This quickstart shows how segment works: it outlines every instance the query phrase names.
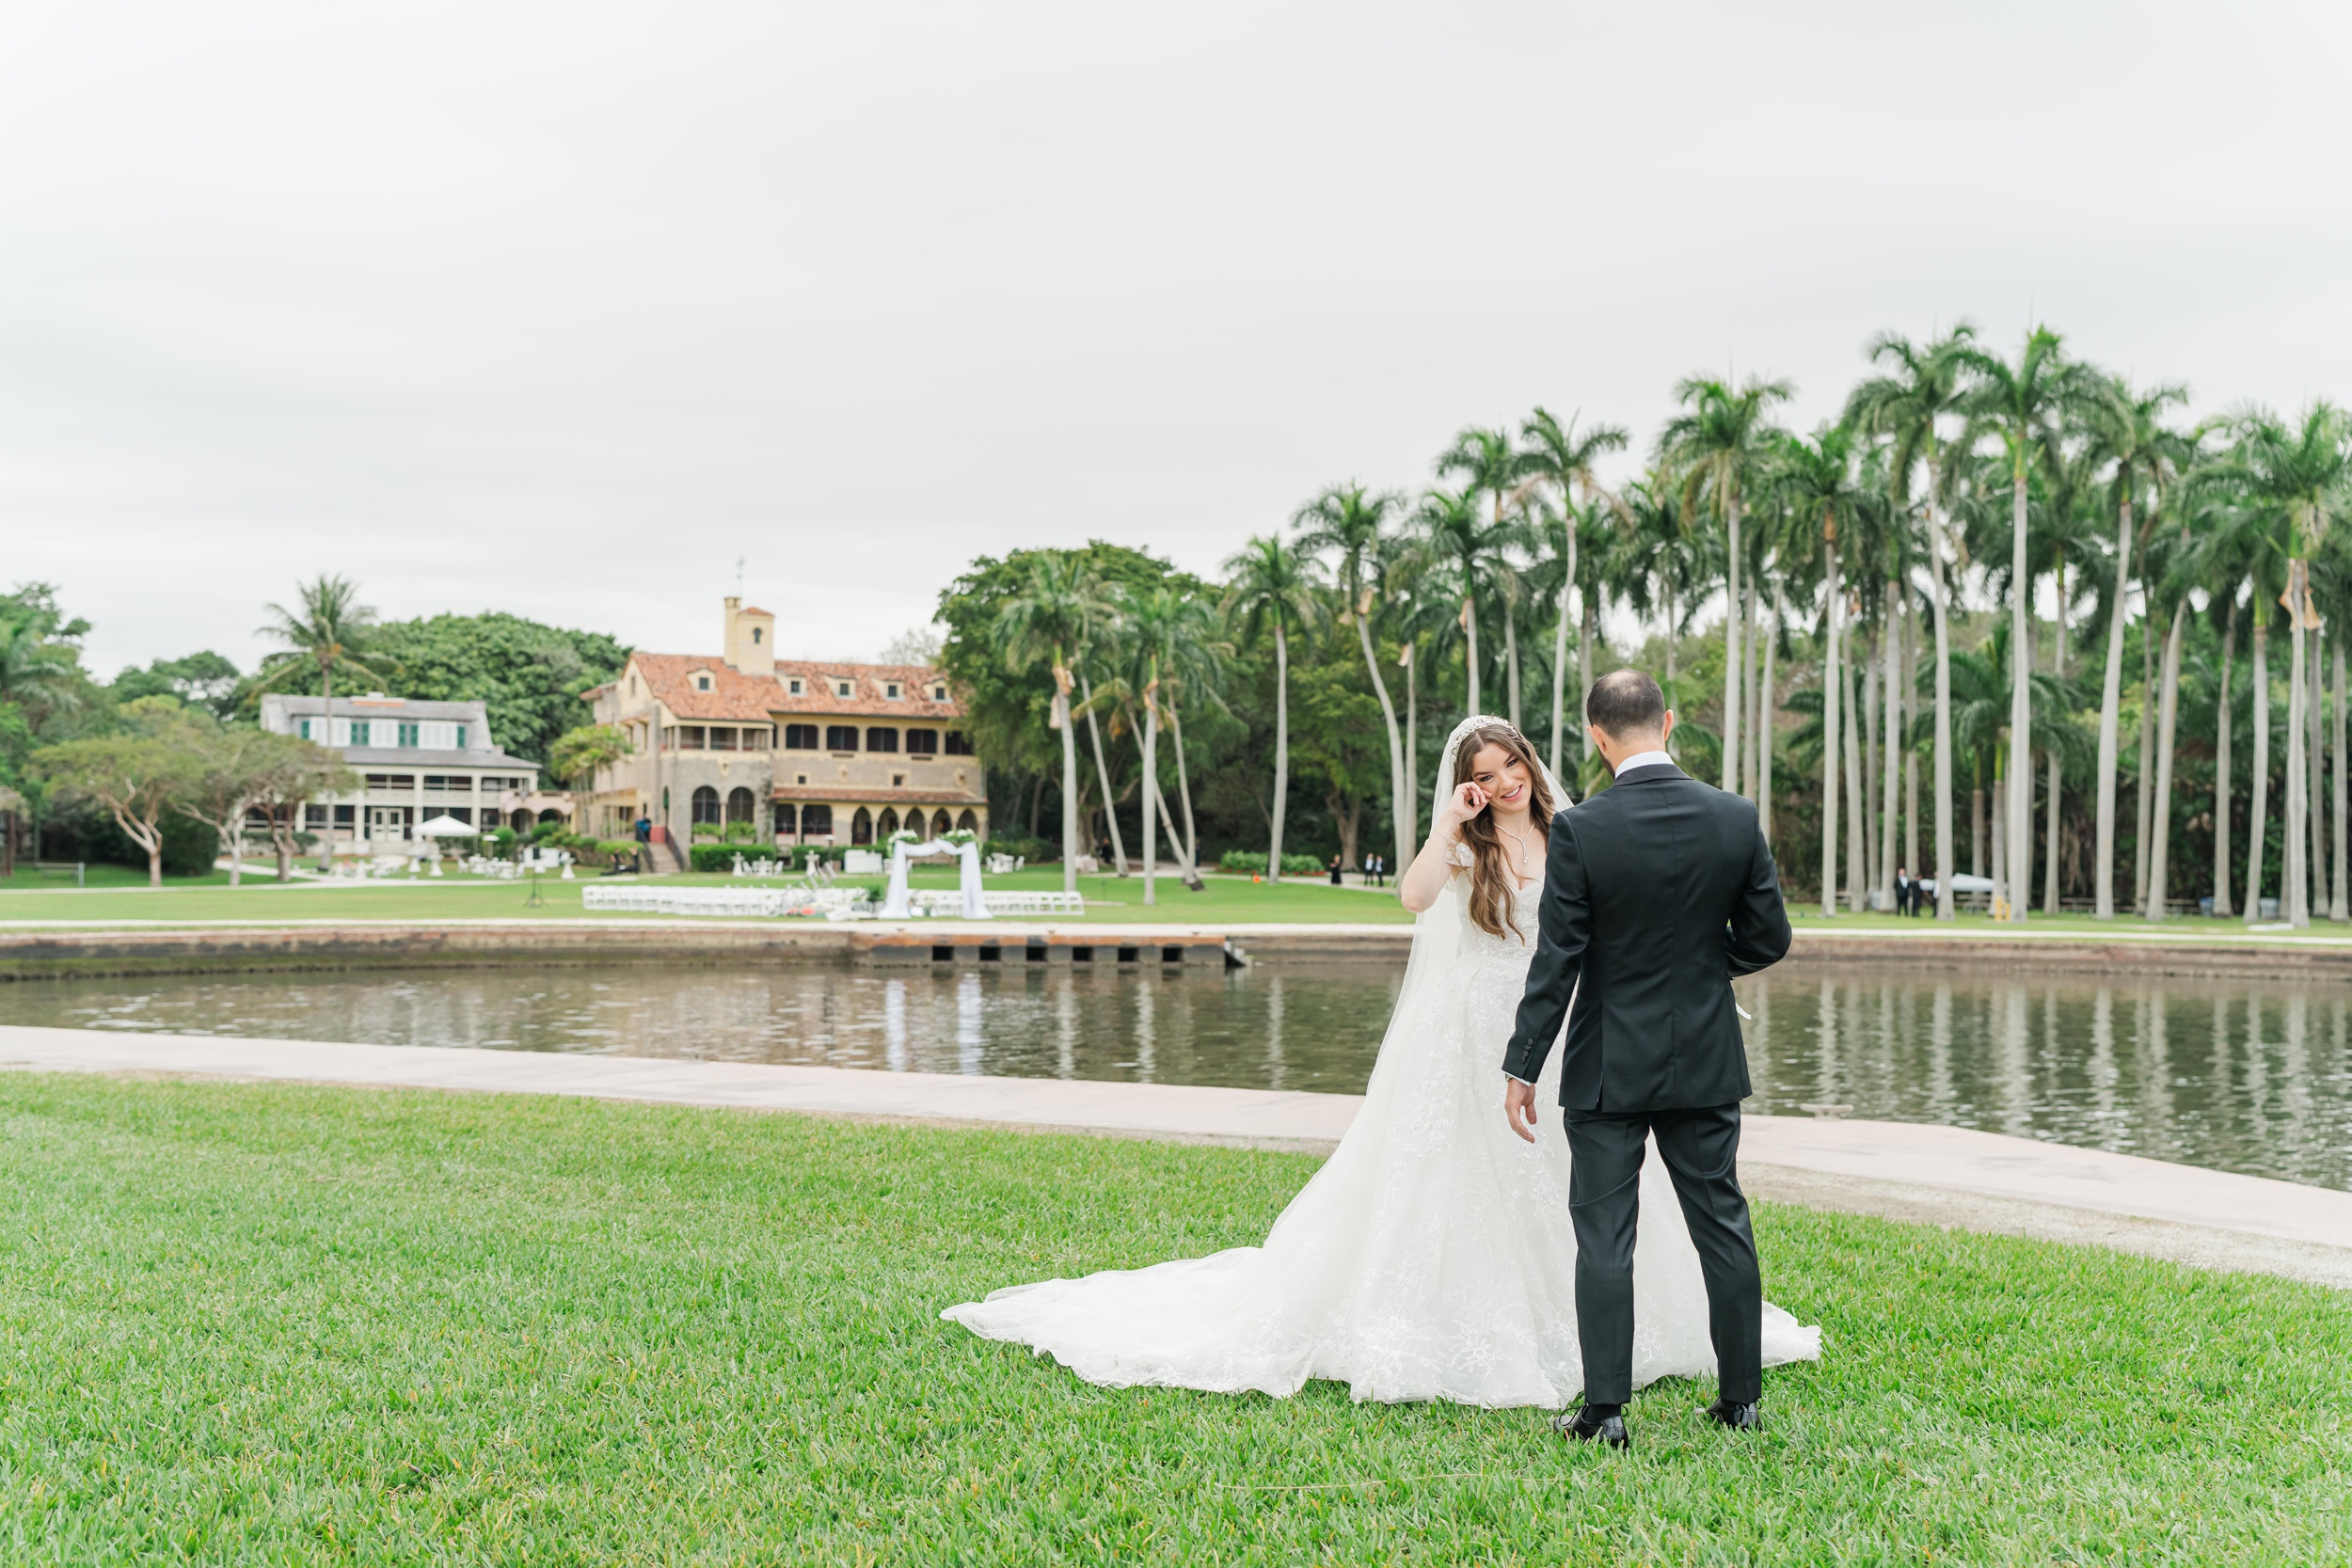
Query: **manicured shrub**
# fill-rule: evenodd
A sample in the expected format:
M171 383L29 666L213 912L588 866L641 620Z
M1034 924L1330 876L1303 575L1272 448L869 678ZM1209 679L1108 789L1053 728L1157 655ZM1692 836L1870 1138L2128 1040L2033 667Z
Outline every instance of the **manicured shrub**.
M1229 849L1220 856L1218 865L1220 870L1236 873L1262 875L1267 870L1268 852ZM1282 868L1285 875L1311 875L1323 872L1327 868L1325 863L1311 855L1285 854L1282 859Z

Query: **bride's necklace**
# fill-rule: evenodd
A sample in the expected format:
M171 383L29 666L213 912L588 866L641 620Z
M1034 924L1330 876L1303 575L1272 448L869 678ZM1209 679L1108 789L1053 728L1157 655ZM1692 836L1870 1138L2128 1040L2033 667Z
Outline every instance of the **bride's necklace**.
M1503 827L1498 819L1496 827L1519 846L1519 862L1518 870L1523 873L1527 870L1532 859L1532 852L1525 838L1518 832Z

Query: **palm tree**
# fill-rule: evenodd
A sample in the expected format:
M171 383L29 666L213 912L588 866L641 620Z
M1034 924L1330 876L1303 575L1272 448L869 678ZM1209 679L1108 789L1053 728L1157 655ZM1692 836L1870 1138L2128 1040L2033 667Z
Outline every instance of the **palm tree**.
M1836 915L1839 769L1842 759L1839 728L1844 680L1840 637L1845 594L1839 557L1839 534L1853 528L1861 496L1853 482L1852 437L1842 426L1822 426L1810 440L1784 436L1779 442L1772 482L1781 489L1795 526L1810 529L1808 543L1818 541L1824 593L1824 625L1821 901L1824 917Z
M36 722L48 712L73 707L78 702L75 679L77 661L71 646L55 640L53 618L33 609L10 607L0 610L0 700L17 705Z
M1743 703L1742 651L1740 626L1742 495L1760 482L1778 433L1766 422L1768 409L1794 395L1792 383L1752 378L1736 391L1724 382L1688 376L1675 389L1683 412L1668 421L1658 446L1661 460L1685 471L1687 503L1705 494L1724 528L1725 602L1722 789L1734 790L1739 784L1740 715Z
M1441 564L1454 575L1460 596L1459 623L1466 639L1467 714L1482 713L1477 605L1478 590L1490 580L1494 565L1508 543L1508 531L1504 524L1482 522L1471 492L1453 493L1434 488L1423 493L1412 517L1429 564Z
M2329 402L2312 403L2291 428L2262 409L2248 410L2236 420L2239 437L2233 462L2255 499L2283 523L2286 555L2285 594L2291 640L2287 741L2285 879L2282 907L2291 925L2309 926L2309 873L2306 862L2306 814L2312 803L2306 770L2306 632L2319 626L2312 604L2309 570L2311 555L2326 538L2331 521L2352 499L2352 422Z
M1477 712L1475 592L1479 583L1497 588L1503 618L1510 722L1518 725L1515 603L1517 583L1509 579L1506 552L1513 539L1504 516L1523 499L1521 486L1528 474L1527 465L1506 431L1469 427L1458 433L1454 444L1436 460L1435 470L1441 477L1460 475L1465 501L1483 494L1490 498L1491 513L1475 536L1480 541L1474 562L1458 551L1450 552L1462 571L1471 665L1471 712Z
M2121 681L2134 535L2135 499L2143 481L2151 491L2151 503L2142 515L2152 515L2166 480L2175 474L2184 450L2181 437L2162 426L2163 411L2186 400L2185 388L2169 384L2136 393L2120 378L2106 378L2091 388L2081 408L2090 461L2115 465L2111 485L2117 527L2100 715L2096 784L2095 918L2114 918L2114 870Z
M1924 470L1925 556L1928 564L1935 649L1933 739L1937 919L1955 920L1952 747L1951 652L1945 564L1947 538L1938 509L1947 503L1954 476L1942 439L1941 425L1961 414L1966 359L1974 341L1974 327L1963 321L1943 336L1917 345L1893 333L1872 338L1865 352L1867 361L1890 372L1865 381L1851 393L1845 414L1846 422L1889 437L1888 483L1899 506L1907 501L1915 470Z
M1276 536L1256 537L1223 563L1229 579L1226 610L1241 617L1243 635L1253 640L1270 626L1277 660L1277 712L1274 791L1271 812L1268 881L1279 881L1288 776L1287 681L1287 628L1294 623L1303 627L1312 625L1317 615L1315 562ZM1146 817L1147 875L1151 827Z
M2010 636L2019 649L2030 648L2027 518L2029 467L2048 459L2061 442L2061 421L2082 401L2085 372L2066 357L2059 336L2041 326L2029 331L2014 366L1971 347L1962 356L1974 379L1963 404L1974 430L1984 430L1999 436L2010 459L2012 500L2012 561L2010 583ZM2021 853L2029 837L2030 760L2021 749L2029 746L2032 735L2030 657L2019 657L2012 672L2009 777L2021 783L2007 793L2007 841ZM2026 918L2026 901L2011 889L2007 918L2021 923Z
M1228 646L1221 641L1216 612L1203 600L1170 585L1160 584L1128 595L1124 619L1135 673L1128 683L1143 713L1146 903L1155 903L1154 823L1165 821L1186 884L1194 892L1205 891L1198 871L1198 842L1182 736L1181 705L1196 694L1213 702ZM1158 779L1156 743L1163 717L1175 741L1184 822L1181 837Z
M1581 518L1572 490L1581 490L1588 510L1597 497L1604 498L1622 513L1623 500L1599 484L1592 465L1603 453L1626 450L1630 436L1623 427L1598 424L1579 436L1574 413L1565 427L1539 404L1520 426L1522 470L1551 484L1559 494L1561 530L1565 535L1565 568L1560 590L1555 632L1549 765L1554 777L1560 776L1569 606L1581 585L1579 578ZM1591 683L1589 638L1580 646L1577 687L1581 713L1583 693ZM1583 746L1588 754L1592 745L1587 735Z
M1062 852L1064 893L1076 895L1079 791L1071 697L1074 684L1069 664L1072 651L1086 644L1112 614L1112 601L1090 562L1079 551L1039 551L1030 558L1022 580L999 610L995 634L1011 673L1025 673L1046 661L1054 682L1050 726L1060 733L1062 759Z
M1372 614L1380 595L1384 546L1391 537L1390 519L1403 505L1403 498L1391 491L1370 495L1361 484L1352 483L1328 488L1292 517L1298 549L1312 555L1334 550L1339 558L1335 585L1343 605L1342 616L1356 626L1359 648L1386 722L1390 750L1393 825L1398 866L1409 865L1414 858L1404 745L1397 712L1381 672L1372 635Z
M1682 735L1690 728L1679 714L1678 641L1713 570L1708 541L1697 531L1677 475L1654 468L1627 489L1629 525L1617 533L1602 574L1618 585L1620 600L1640 618L1662 618L1665 670L1661 684L1669 708L1677 712L1677 723L1668 750L1678 756Z
M376 625L376 610L357 603L358 587L342 576L323 574L310 582L297 583L297 610L272 602L264 607L276 619L257 629L258 635L277 641L286 649L257 671L256 690L267 690L292 680L315 666L322 684L325 744L333 746L332 691L337 670L381 682L384 678L364 662ZM321 836L321 867L332 861L330 837Z

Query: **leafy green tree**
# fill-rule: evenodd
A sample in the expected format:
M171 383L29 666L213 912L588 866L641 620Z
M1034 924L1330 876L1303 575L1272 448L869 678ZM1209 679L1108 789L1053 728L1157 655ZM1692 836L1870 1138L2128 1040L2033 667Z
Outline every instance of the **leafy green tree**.
M569 783L575 794L573 821L585 823L588 819L586 796L593 791L596 773L633 753L628 732L614 725L587 724L564 733L550 750L549 765L554 775Z
M112 683L112 693L119 702L152 695L169 696L190 706L201 706L219 718L228 718L236 708L241 676L234 663L224 657L208 650L178 657L153 659L144 670L127 666Z
M124 710L130 725L119 733L61 742L37 751L33 760L62 799L90 800L109 814L116 826L147 858L151 887L162 886L166 813L189 797L199 778L200 764L180 731L183 721L177 704L167 698L149 697L136 700Z
M1739 786L1740 715L1743 705L1742 650L1740 634L1742 495L1761 483L1772 460L1779 432L1768 422L1769 410L1794 396L1792 383L1751 378L1738 389L1722 381L1691 376L1677 385L1675 397L1684 411L1670 420L1658 444L1661 461L1685 474L1686 507L1704 495L1724 529L1724 554L1726 596L1722 788L1729 792Z
M1504 552L1510 545L1510 529L1499 518L1490 523L1481 518L1473 491L1451 492L1434 488L1423 493L1411 519L1422 542L1423 561L1447 572L1460 602L1458 624L1465 637L1466 686L1466 715L1482 713L1477 598L1498 575Z
M297 737L268 733L250 726L224 725L205 708L183 707L159 737L166 743L184 750L187 767L182 788L170 800L171 809L211 830L229 862L230 886L242 884L243 843L248 815L289 757L316 750Z
M1288 634L1290 626L1311 627L1319 618L1316 568L1313 560L1277 536L1257 536L1223 563L1229 578L1225 605L1228 615L1239 615L1243 635L1253 640L1269 628L1276 653L1276 732L1268 873L1269 882L1279 880L1289 780L1289 705Z
M385 624L373 634L373 657L406 698L427 701L482 701L495 738L506 752L552 767L554 744L562 736L590 721L590 709L583 693L616 677L626 666L628 648L615 638L600 632L557 627L500 611L470 615L444 614Z

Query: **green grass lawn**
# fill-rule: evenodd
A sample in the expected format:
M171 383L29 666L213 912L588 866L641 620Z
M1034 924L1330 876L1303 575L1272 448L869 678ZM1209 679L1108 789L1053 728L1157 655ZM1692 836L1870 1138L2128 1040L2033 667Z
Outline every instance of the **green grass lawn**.
M38 887L0 882L0 922L277 922L316 920L415 920L581 918L581 889L597 881L591 874L572 882L542 879L543 908L527 909L528 891L522 883L452 877L358 885L283 884L249 879L241 888L227 887L225 872L204 879L173 879L159 891L116 881L77 892L69 879ZM1263 885L1240 878L1211 876L1197 895L1172 877L1158 879L1155 906L1145 906L1140 877L1098 876L1078 879L1093 919L1110 921L1409 923L1393 894L1308 879ZM986 879L990 888L1060 890L1058 870L1039 868ZM721 875L683 875L657 879L664 886L757 886ZM947 888L958 885L954 869L923 867L911 874L915 886ZM879 888L882 879L852 879Z
M1192 1254L1256 1238L1313 1165L1302 1156L557 1101L6 1075L0 1089L0 1559L12 1562L2322 1562L2352 1555L2352 1297L2267 1278L2210 1275L2120 1256L1776 1208L1760 1214L1770 1294L1826 1331L1822 1364L1767 1372L1767 1430L1732 1439L1695 1418L1709 1388L1670 1382L1636 1400L1630 1455L1564 1447L1534 1412L1356 1405L1326 1385L1288 1401L1087 1387L1054 1364L938 1322L940 1307L1011 1281Z

